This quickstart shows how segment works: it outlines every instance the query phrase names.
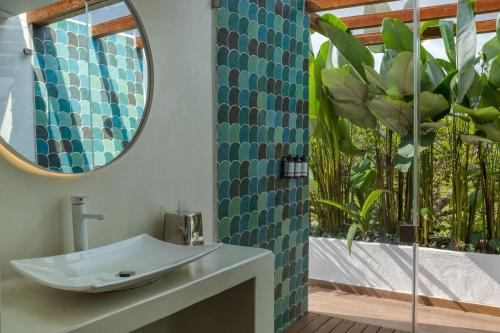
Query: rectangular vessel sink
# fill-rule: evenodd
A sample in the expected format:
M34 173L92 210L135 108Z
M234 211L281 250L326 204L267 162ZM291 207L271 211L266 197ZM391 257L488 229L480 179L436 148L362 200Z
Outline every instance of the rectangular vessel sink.
M156 239L148 235L144 234L126 240L109 245L85 251L50 257L31 259L17 260L11 261L12 266L21 274L39 283L58 289L90 293L124 290L151 283L163 274L175 268L196 260L216 250L221 244L191 247L171 244Z

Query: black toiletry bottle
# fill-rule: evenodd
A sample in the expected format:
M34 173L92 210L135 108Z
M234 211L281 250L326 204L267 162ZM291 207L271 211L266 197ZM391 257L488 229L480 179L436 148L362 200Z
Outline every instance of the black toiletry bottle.
M297 156L295 158L294 178L298 178L301 177L302 168L301 157Z
M282 174L283 178L287 178L289 177L288 172L288 165L291 157L287 156L283 158L282 159Z
M301 177L307 177L308 175L308 166L309 168L308 160L307 156L303 156L301 160Z
M295 159L291 156L289 156L289 160L287 166L287 178L293 178L295 175L295 170L296 164Z

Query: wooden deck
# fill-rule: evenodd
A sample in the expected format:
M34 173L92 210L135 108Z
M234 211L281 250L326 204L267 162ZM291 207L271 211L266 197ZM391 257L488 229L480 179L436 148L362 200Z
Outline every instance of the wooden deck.
M284 332L287 333L408 333L400 330L389 329L339 318L332 317L320 314L310 312L308 313L291 327Z
M411 330L411 304L404 301L386 299L315 287L309 287L309 315L290 329L290 332L360 332L364 333L373 332L382 333L407 332ZM445 309L431 306L419 305L417 316L419 333L500 333L500 316L495 316L450 309ZM350 325L349 330L344 328Z

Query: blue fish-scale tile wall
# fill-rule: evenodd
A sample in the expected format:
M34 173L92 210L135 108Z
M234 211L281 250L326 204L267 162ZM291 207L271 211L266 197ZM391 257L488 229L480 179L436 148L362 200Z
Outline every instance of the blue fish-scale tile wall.
M121 153L130 142L140 123L144 110L144 89L143 84L144 64L142 51L135 48L134 38L120 34L92 40L89 49L87 25L68 20L64 20L45 26L33 26L34 59L36 146L38 165L53 171L68 173L79 173L91 170L107 164Z
M275 330L280 333L307 310L308 248L308 181L304 179L284 179L280 177L280 158L287 155L308 155L308 83L309 17L304 13L304 0L222 0L221 7L217 11L217 89L218 111L217 141L218 153L218 228L219 238L222 242L239 245L266 248L275 253Z

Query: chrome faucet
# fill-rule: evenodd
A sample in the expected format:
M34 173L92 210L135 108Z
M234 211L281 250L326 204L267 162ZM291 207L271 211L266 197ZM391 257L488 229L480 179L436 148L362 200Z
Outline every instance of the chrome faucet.
M71 196L72 210L73 233L74 243L74 248L75 252L83 251L88 250L88 244L87 221L88 219L99 220L104 220L105 216L101 214L90 214L86 212L86 197L80 196Z

